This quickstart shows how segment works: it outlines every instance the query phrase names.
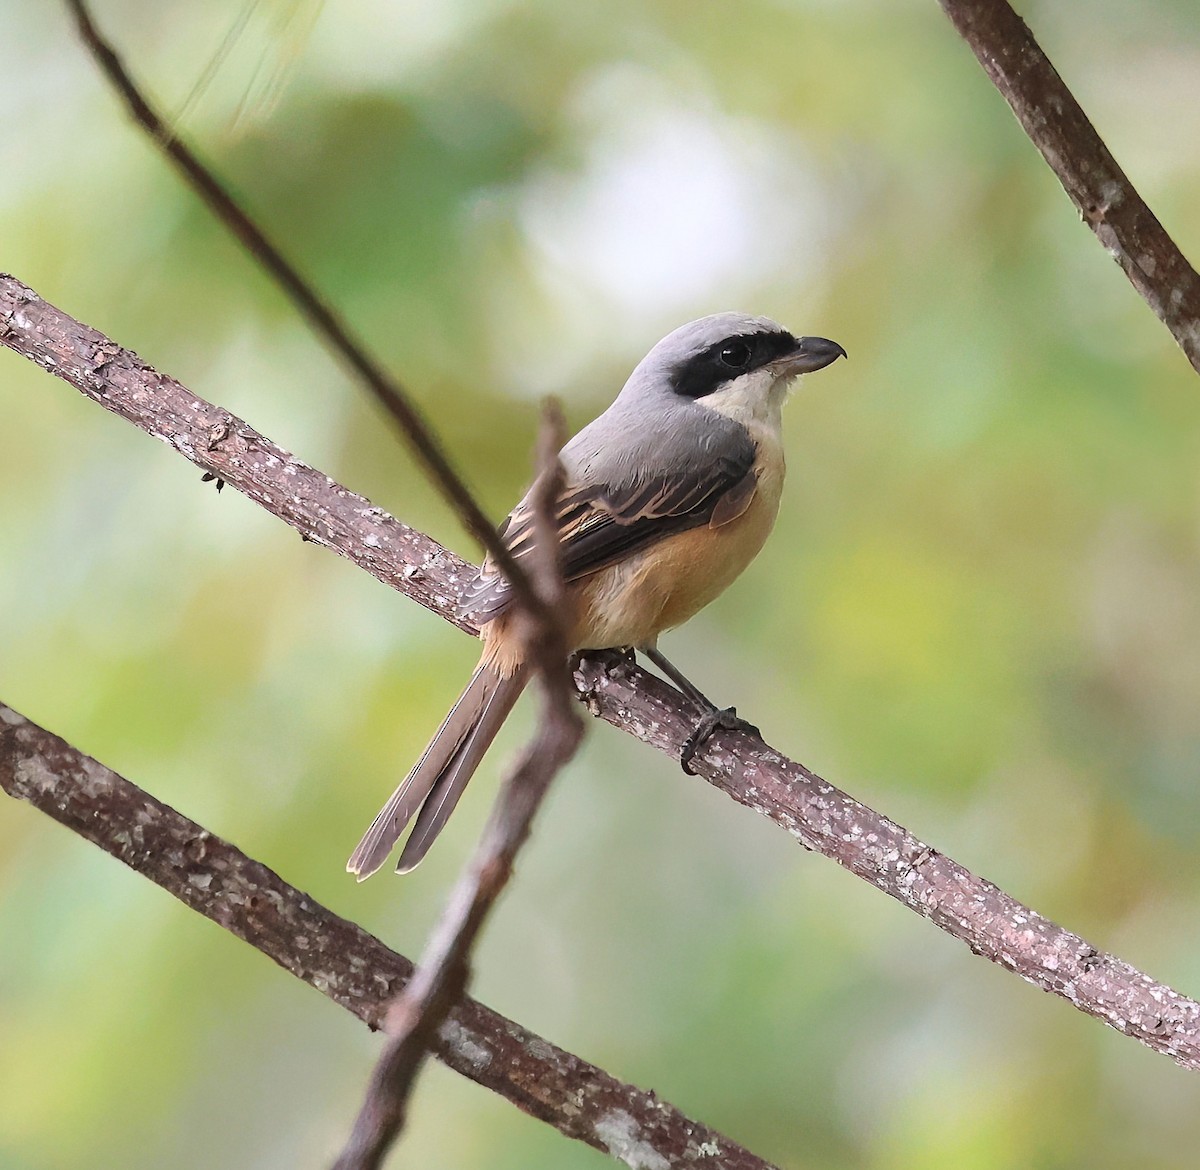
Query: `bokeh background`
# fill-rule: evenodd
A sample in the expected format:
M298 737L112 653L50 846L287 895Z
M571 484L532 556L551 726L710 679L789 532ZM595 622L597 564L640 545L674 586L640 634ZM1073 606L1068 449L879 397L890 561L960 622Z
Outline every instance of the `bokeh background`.
M569 4L507 0L96 1L99 18L154 94L412 389L498 519L525 484L539 396L559 393L574 427L600 411L646 348L683 319L732 307L841 341L852 358L806 382L787 410L790 482L776 535L740 583L664 646L709 692L753 717L772 742L1048 915L1188 993L1200 986L1200 382L1089 232L932 0ZM480 953L476 994L552 1040L646 1087L787 1168L1173 1168L1194 1164L1200 1133L1196 1077L1012 978L659 756L599 724L551 799ZM428 862L414 876L355 885L342 871L347 852L455 696L476 651L464 636L228 491L219 497L186 462L13 355L0 353L0 698L178 807L407 954L418 952L529 716L517 718ZM378 1043L351 1017L32 809L0 803L0 1167L322 1167L345 1135ZM125 121L55 3L9 0L0 19L0 266L387 509L470 556L472 549L368 400L321 351L280 298ZM1128 172L1185 250L1200 258L1200 14L1192 0L1054 0L1021 9ZM396 1166L597 1169L607 1161L443 1069L428 1068Z

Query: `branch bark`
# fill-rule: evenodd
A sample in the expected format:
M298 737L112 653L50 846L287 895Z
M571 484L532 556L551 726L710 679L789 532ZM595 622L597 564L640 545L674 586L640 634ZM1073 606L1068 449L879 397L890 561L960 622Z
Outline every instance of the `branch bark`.
M303 539L333 550L466 632L478 631L456 613L457 596L476 569L421 532L407 526L294 457L234 415L194 395L176 381L154 371L131 352L51 306L12 277L0 273L0 342L71 384L85 396L170 446L204 471L232 485L298 531Z
M942 8L1010 107L1090 228L1158 318L1165 324L1195 369L1200 373L1200 277L1135 189L1023 21L1005 0L938 0Z
M376 1030L382 1025L389 1001L413 977L412 963L357 926L337 916L234 847L8 707L0 703L0 788L16 799L24 800L151 880L186 905L243 940ZM688 1118L654 1094L624 1083L470 998L463 998L431 1035L432 1050L443 1063L565 1134L631 1164L630 1153L642 1153L642 1165L689 1168L709 1166L732 1170L775 1170L772 1166L719 1133Z
M1055 924L781 754L741 733L717 732L694 759L697 772L722 791L780 825L807 848L821 852L963 942L970 949L1190 1069L1200 1070L1200 1005ZM94 330L70 318L11 277L0 275L0 343L30 358L95 401L166 442L203 469L218 475L290 524L351 559L382 580L451 621L457 592L473 570L451 553L290 456L233 416L207 403ZM594 714L676 758L694 722L694 713L679 692L610 654L581 659L574 680Z

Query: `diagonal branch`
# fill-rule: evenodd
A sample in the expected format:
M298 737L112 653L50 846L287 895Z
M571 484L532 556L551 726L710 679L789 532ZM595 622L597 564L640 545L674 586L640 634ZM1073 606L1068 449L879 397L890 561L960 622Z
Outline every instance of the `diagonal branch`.
M414 976L391 1005L385 1020L390 1039L381 1055L347 1145L334 1170L376 1170L405 1123L408 1101L422 1062L452 1007L461 1000L469 980L469 955L488 914L511 875L516 850L525 840L531 821L555 776L574 754L583 731L576 711L562 706L553 692L568 683L564 672L558 688L546 686L539 729L503 785L476 853L456 886Z
M104 39L83 0L65 0L77 23L82 41L123 101L135 122L147 132L196 193L278 285L323 343L356 374L362 383L390 414L400 433L440 493L453 508L466 528L490 555L511 585L517 602L530 614L547 617L526 576L452 465L437 438L399 383L383 366L239 204L212 171L208 169L156 111L128 73L112 45Z
M716 787L780 825L806 847L821 852L963 942L968 948L1185 1066L1200 1071L1200 1005L1046 919L796 763L740 733L717 732L694 761L697 771ZM95 401L170 444L198 466L215 473L283 519L451 621L460 585L472 570L460 559L279 449L240 420L200 399L94 330L67 316L11 277L0 275L0 343L30 358ZM676 758L694 723L694 711L679 693L652 676L600 654L578 662L574 679L595 714Z
M376 1030L382 1023L390 998L413 977L412 963L354 924L340 918L261 864L0 702L0 788L16 799L24 800L162 887L177 899L240 938ZM643 1164L674 1168L716 1166L733 1170L775 1170L772 1166L715 1131L688 1118L654 1094L623 1083L470 998L463 998L431 1037L432 1050L443 1063L566 1135L619 1158L631 1149L647 1151Z
M554 779L578 749L583 732L565 665L567 621L557 535L553 520L565 476L557 455L564 441L562 415L555 403L547 403L539 446L539 474L532 492L535 526L533 582L548 611L561 619L552 625L524 621L525 658L537 672L541 702L537 731L503 785L481 840L452 893L415 973L387 1012L389 1039L379 1059L363 1105L335 1170L377 1170L405 1123L410 1096L426 1052L454 1004L464 995L470 977L470 954L486 920L512 874L516 854L527 838L534 818Z
M941 7L969 46L1087 223L1145 301L1173 335L1195 369L1200 373L1200 277L1130 182L1023 21L1005 0L939 0Z
M85 396L171 446L203 470L225 480L297 530L303 539L332 549L468 633L477 631L456 612L457 597L476 570L431 538L407 526L294 457L230 413L195 396L183 386L146 366L136 355L57 310L10 276L0 273L0 342L69 382Z

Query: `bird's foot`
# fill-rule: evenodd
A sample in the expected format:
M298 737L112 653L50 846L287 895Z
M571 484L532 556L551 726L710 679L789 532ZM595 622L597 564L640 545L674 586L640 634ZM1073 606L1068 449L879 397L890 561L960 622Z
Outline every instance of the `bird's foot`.
M758 727L738 716L734 706L725 709L713 708L702 717L684 743L680 755L680 763L684 772L689 775L696 775L690 764L696 753L717 730L739 731L760 738L761 733Z

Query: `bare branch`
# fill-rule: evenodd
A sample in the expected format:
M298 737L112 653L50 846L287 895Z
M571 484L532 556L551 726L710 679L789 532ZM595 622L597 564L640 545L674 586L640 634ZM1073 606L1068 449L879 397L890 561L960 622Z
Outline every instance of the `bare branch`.
M542 615L543 609L528 579L448 459L437 438L400 385L251 218L210 169L206 167L153 108L95 24L84 0L65 0L75 17L82 41L125 104L136 124L146 131L196 193L280 287L323 343L355 373L362 383L390 414L401 434L439 492L447 500L466 528L491 556L511 584L516 600L529 612Z
M1023 21L1005 0L938 0L942 8L969 46L1100 242L1125 272L1130 282L1172 334L1195 369L1200 373L1200 277L1130 182Z
M1044 918L794 762L742 733L719 731L697 755L693 766L713 785L782 826L804 846L822 853L893 897L985 957L1189 1068L1200 1070L1200 1005ZM93 399L165 441L206 470L210 470L303 532L320 532L319 540L451 621L456 595L473 570L425 536L420 536L325 477L295 461L237 419L199 399L106 338L55 309L12 278L0 275L0 343L31 358ZM607 721L676 758L694 723L694 711L679 693L652 676L602 654L579 662L574 679L594 712ZM210 428L218 424L229 433L208 451ZM436 585L418 578L436 567Z
M825 855L966 944L973 953L982 956L1193 1070L1200 1070L1200 1005L1047 919L805 768L765 745L741 734L717 733L695 760L696 771L724 793L779 825L805 847ZM674 756L694 726L694 716L675 690L652 675L626 669L610 654L580 659L575 672L576 683L595 714Z
M537 671L542 700L537 730L503 785L478 846L455 887L413 976L387 1014L388 1041L371 1078L365 1101L334 1170L377 1170L404 1125L409 1097L424 1057L450 1009L464 993L470 978L470 955L489 913L510 878L516 854L528 836L532 821L556 775L576 752L583 733L567 671L566 627L558 540L553 518L565 476L557 455L564 441L563 420L556 404L547 404L538 450L539 473L533 492L536 538L534 584L556 622L525 620L526 656Z
M300 461L229 412L203 400L101 334L60 312L12 277L0 273L0 342L68 382L87 397L175 449L205 472L223 480L296 529L305 540L333 549L381 580L469 633L477 631L456 613L457 597L476 569L432 540Z
M252 946L376 1030L381 1025L390 999L412 977L413 964L364 930L332 913L261 864L8 707L0 703L0 788L16 799L24 800L151 880L188 906ZM771 1166L717 1132L689 1119L653 1093L627 1085L473 1000L464 997L431 1037L432 1050L443 1063L568 1136L619 1158L632 1147L650 1150L666 1168L716 1166L733 1170L774 1170Z

